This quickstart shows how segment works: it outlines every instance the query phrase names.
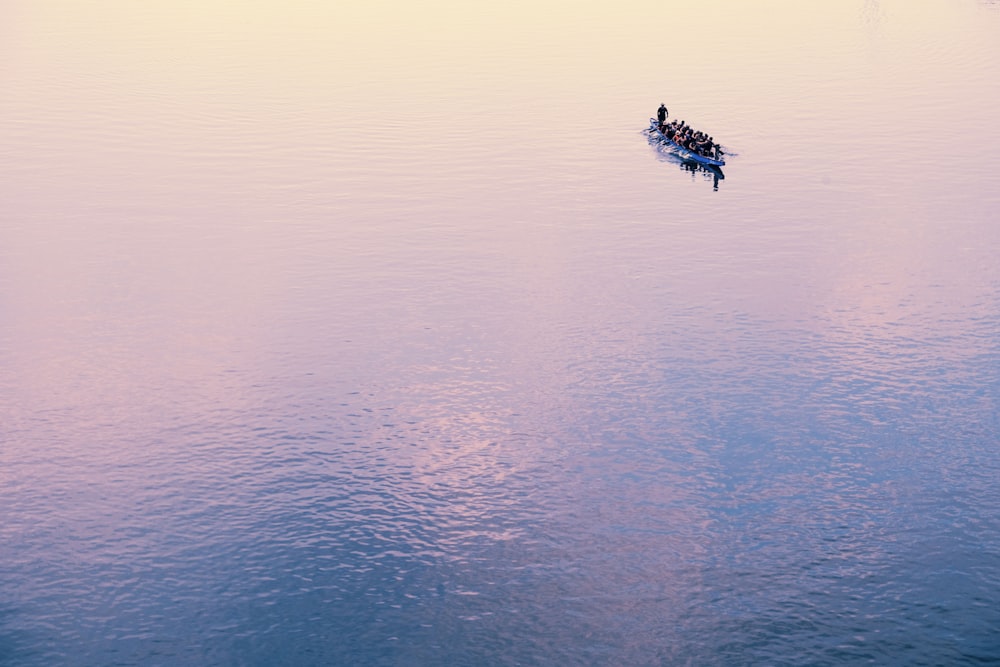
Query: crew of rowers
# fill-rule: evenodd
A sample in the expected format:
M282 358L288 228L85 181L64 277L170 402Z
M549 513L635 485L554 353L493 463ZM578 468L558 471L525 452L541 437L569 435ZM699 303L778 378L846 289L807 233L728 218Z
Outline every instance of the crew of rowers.
M715 143L713 138L700 131L695 131L682 120L680 121L675 120L668 123L663 116L659 121L658 128L665 137L686 149L697 153L703 156L719 160L723 154L721 146Z

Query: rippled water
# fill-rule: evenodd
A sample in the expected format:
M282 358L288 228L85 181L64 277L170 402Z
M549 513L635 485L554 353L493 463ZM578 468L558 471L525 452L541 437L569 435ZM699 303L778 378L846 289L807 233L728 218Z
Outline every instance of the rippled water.
M1000 662L1000 227L1000 92L1000 5L984 0L668 3L470 5L461 3L153 2L37 0L0 7L0 193L0 665L479 665L994 664ZM689 170L641 132L659 104L723 142L730 154L723 175Z

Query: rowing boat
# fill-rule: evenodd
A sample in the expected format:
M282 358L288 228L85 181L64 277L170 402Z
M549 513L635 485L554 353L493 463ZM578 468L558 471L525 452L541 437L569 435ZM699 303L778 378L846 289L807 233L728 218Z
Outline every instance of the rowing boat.
M649 130L650 134L654 135L661 141L674 149L677 156L684 160L711 166L725 166L724 160L705 156L684 147L668 138L661 132L656 118L650 118L650 126Z

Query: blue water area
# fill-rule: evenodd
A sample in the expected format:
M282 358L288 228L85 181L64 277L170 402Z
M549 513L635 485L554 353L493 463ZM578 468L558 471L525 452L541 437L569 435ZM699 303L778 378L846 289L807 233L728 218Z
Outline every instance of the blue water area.
M0 245L0 665L1000 665L1000 381L1000 134L1000 10L991 2L877 0L587 7L366 4L109 2L83 9L58 0L0 9L3 62ZM644 132L659 103L726 147L724 174L690 166Z

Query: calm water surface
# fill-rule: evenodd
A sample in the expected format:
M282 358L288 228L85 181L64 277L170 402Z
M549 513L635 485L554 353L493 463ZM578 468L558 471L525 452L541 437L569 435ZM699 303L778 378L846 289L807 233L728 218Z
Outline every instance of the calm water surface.
M665 3L627 2L601 8L569 3L373 3L12 0L0 10L0 665L1000 665L1000 134L1000 5L986 0ZM660 102L728 147L724 176L688 170L641 132Z

